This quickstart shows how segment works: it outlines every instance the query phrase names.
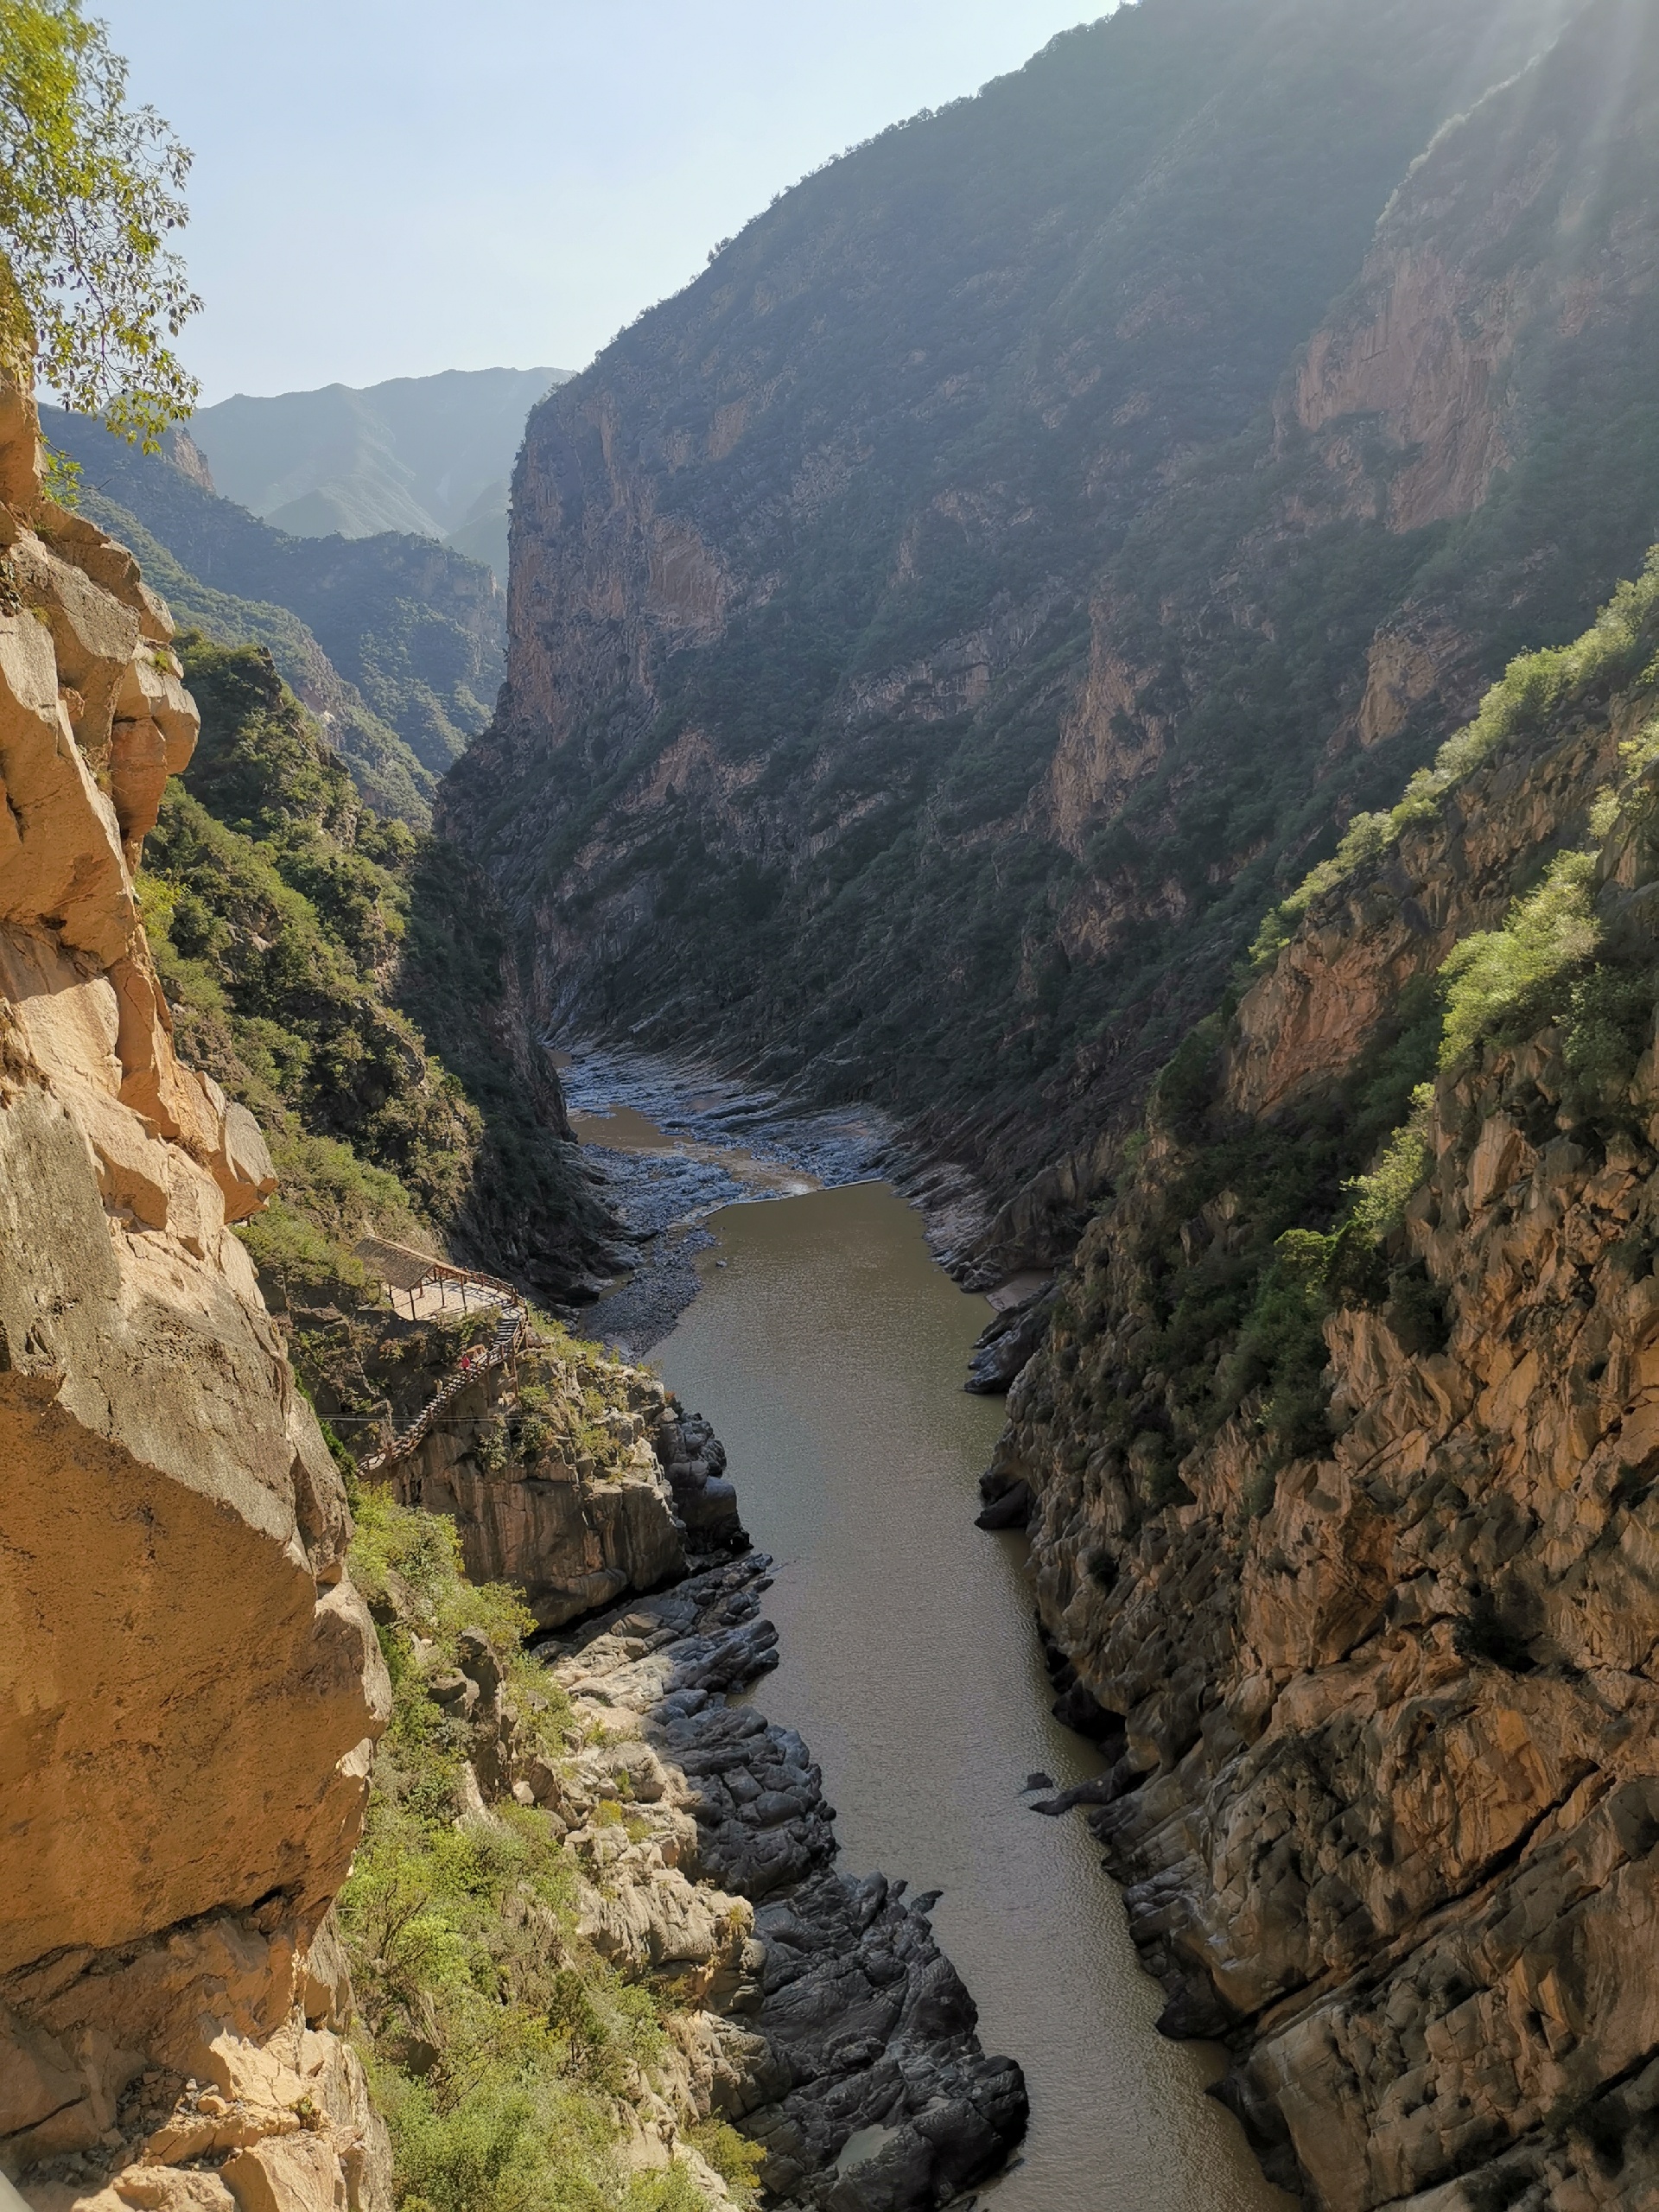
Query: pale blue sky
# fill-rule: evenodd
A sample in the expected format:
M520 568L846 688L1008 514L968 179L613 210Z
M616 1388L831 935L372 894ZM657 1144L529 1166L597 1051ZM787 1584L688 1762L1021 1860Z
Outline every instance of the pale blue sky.
M158 106L196 154L186 249L206 308L184 340L206 399L486 365L581 366L641 307L675 290L702 268L709 248L817 163L898 118L969 92L1021 62L1059 30L1109 10L1107 0L91 0L131 63L134 93Z

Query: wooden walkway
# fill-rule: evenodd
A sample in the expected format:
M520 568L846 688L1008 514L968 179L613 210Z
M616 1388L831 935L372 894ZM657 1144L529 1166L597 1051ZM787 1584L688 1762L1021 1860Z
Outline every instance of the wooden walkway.
M440 1311L447 1304L450 1287L456 1287L464 1309L476 1304L496 1309L495 1329L489 1342L470 1347L412 1423L391 1435L385 1446L359 1459L359 1472L370 1475L409 1455L418 1446L445 1408L461 1391L487 1371L508 1364L516 1356L530 1335L529 1315L520 1294L512 1284L479 1271L459 1268L398 1247L365 1239L357 1248L358 1255L380 1273L396 1305L396 1293L402 1291L409 1301L411 1319Z

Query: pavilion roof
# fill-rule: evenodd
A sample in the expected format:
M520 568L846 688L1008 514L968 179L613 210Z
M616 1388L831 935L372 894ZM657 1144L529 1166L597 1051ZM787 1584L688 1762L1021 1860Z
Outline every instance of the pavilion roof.
M404 1245L365 1236L353 1246L354 1254L390 1287L410 1293L435 1277L442 1265L431 1255Z

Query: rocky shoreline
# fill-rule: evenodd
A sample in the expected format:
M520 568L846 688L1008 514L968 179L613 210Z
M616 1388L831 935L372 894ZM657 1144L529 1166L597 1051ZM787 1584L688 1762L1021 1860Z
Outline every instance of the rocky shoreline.
M760 1611L772 1561L750 1549L719 1438L651 1376L589 1355L579 1375L556 1357L531 1353L515 1381L493 1370L456 1397L454 1425L429 1434L395 1479L399 1500L454 1520L469 1580L519 1586L543 1630L534 1650L571 1700L582 1750L568 1770L519 1766L491 1739L474 1757L486 1803L519 1782L564 1827L585 1884L585 1932L622 1971L644 1978L699 1975L696 2075L709 2107L764 2147L768 2200L810 2212L918 2212L950 2201L1002 2164L1026 2129L1027 2100L1020 2067L980 2050L973 1999L934 1940L927 1916L934 1900L877 1872L856 1880L836 1872L835 1814L802 1738L736 1700L777 1664L778 1630ZM492 1468L492 1439L511 1432L520 1398L575 1392L599 1374L612 1380L630 1409L612 1418L621 1460L599 1478L550 1452ZM737 1915L753 1942L726 1956Z
M709 1565L671 1589L627 1602L540 1650L582 1719L636 1744L634 1792L692 1818L696 1842L677 1866L754 1906L753 1934L720 2037L715 2104L766 2151L762 2180L774 2202L808 2212L880 2212L949 2202L1001 2165L1025 2131L1027 2100L1018 2064L982 2052L973 1999L934 1939L928 1916L934 1899L875 1872L857 1880L835 1872L834 1814L801 1737L732 1699L776 1664L777 1630L760 1614L772 1562L754 1554ZM660 1948L658 1886L646 1878L630 1898L635 1940ZM647 1835L628 1848L647 1864L661 1850Z
M939 1263L970 1287L990 1287L976 1257L991 1216L983 1195L964 1170L922 1157L906 1145L888 1119L873 1108L804 1111L765 1087L747 1086L705 1067L582 1040L556 1055L566 1107L603 1197L635 1243L638 1258L627 1277L582 1314L583 1331L632 1357L641 1357L670 1332L702 1287L694 1260L714 1243L701 1224L724 1206L878 1179L889 1181L922 1213L929 1244ZM648 1148L606 1141L607 1122L645 1123L663 1139Z

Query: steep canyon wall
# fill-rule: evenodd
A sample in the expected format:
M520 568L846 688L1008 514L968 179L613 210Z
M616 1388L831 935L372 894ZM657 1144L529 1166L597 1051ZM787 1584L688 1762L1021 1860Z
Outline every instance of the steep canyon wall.
M1659 453L1649 387L1659 43L1650 11L1612 0L1580 8L1211 7L1160 0L1062 39L1014 78L853 151L757 217L688 291L650 313L533 415L517 480L508 681L494 724L449 779L445 820L481 855L515 910L533 962L537 1017L721 1054L766 1080L894 1107L926 1146L975 1166L1002 1198L1064 1157L1072 1165L1000 1232L1008 1265L1054 1255L1075 1236L1102 1127L1122 1126L1155 1069L1215 998L1261 915L1355 811L1393 793L1521 647L1572 636L1645 550L1659 499Z
M41 495L36 416L24 389L0 383L0 1587L8 1660L0 1725L6 1907L0 1942L0 2154L45 2177L38 2204L65 2202L146 2144L156 2162L141 2194L107 2200L156 2206L232 2201L179 2162L215 2150L257 2201L388 2203L385 2145L354 2055L333 2032L344 2011L343 1966L327 1915L359 1833L387 1682L370 1620L343 1568L349 1523L340 1480L230 1225L256 1211L275 1179L252 1117L178 1060L136 906L132 874L167 778L189 758L197 718L168 645L170 619L123 549Z
M1213 1020L1167 1078L1063 1286L1049 1342L1018 1381L988 1493L1028 1512L1042 1611L1116 1763L1090 1815L1124 1880L1135 1936L1169 1991L1172 2031L1224 2034L1236 2052L1228 2091L1281 2175L1341 2212L1647 2204L1656 2185L1654 1969L1659 1747L1652 1665L1659 1611L1653 1575L1656 1085L1653 1021L1655 579L1651 574L1573 654L1542 657L1511 677L1503 734L1432 798L1421 786L1364 855L1314 881L1288 936L1228 1021Z

